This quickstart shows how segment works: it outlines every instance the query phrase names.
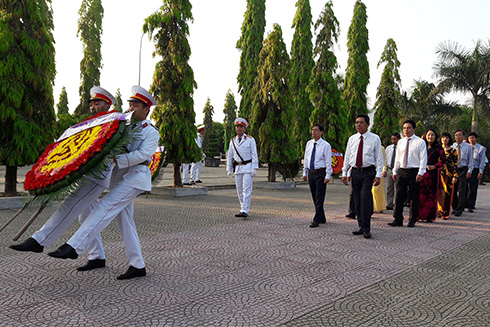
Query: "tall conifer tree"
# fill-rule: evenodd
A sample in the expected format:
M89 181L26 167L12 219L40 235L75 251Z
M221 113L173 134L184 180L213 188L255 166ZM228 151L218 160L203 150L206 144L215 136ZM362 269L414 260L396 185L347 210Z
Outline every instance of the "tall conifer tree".
M66 89L63 85L59 98L59 100L56 106L57 110L57 118L55 132L55 137L59 136L68 128L76 124L78 120L72 116L69 112L68 99Z
M122 106L123 104L121 93L119 88L118 88L115 95L116 101L116 103L114 105L114 110L119 111L117 112L122 112L123 110Z
M236 118L237 108L235 99L233 93L229 89L226 95L225 102L223 112L225 117L224 118L223 129L224 127L224 150L226 153L229 140L234 136L234 121Z
M79 36L83 44L83 57L80 63L80 75L81 81L79 89L80 102L75 111L75 116L89 115L90 111L89 107L90 89L94 86L100 85L100 70L102 66L102 62L101 47L102 21L104 14L104 10L102 6L101 0L82 0L82 4L79 12L78 29L77 36Z
M265 17L265 0L247 0L247 8L241 30L241 36L236 45L236 48L241 51L240 62L240 70L237 78L238 86L238 91L241 96L239 111L239 116L249 120L252 109L252 104L254 96L252 90L255 79L257 75L257 68L259 60L259 54L262 48L262 44L264 36L266 22Z
M359 113L368 113L367 102L367 87L369 83L370 75L367 54L369 50L366 7L362 1L357 0L354 7L353 17L348 32L348 40L347 45L349 54L344 84L343 97L347 107L348 119L349 126L354 126L355 118Z
M309 85L313 68L315 63L313 59L313 53L312 34L311 30L312 24L312 18L310 0L298 0L296 4L297 9L292 26L295 30L293 37L291 52L291 73L289 82L294 104L295 126L292 134L295 139L294 143L298 145L300 157L303 155L306 142L311 138L309 118L313 110L313 107L307 87Z
M153 38L156 50L154 54L160 56L161 60L156 65L152 83L150 90L158 103L151 116L159 127L161 139L165 147L167 161L174 164L174 186L183 186L180 174L180 164L188 162L196 162L201 159L201 154L195 140L197 133L195 125L195 117L193 95L196 84L193 71L188 62L190 57L191 51L188 39L189 32L188 21L192 21L192 6L189 0L164 0L161 8L145 20L143 31Z
M325 128L324 136L336 151L343 151L349 132L345 108L341 98L342 94L338 86L335 73L338 66L336 57L332 50L334 43L338 41L339 31L339 23L333 11L333 4L330 0L326 5L315 25L315 29L318 33L315 46L314 53L317 60L313 69L311 82L308 88L312 101L314 105L314 109L310 117L310 124L321 123Z
M378 64L378 69L380 65L385 64L380 83L377 90L376 98L376 102L373 109L375 110L374 119L371 131L379 135L382 141L385 146L391 144L390 139L391 133L399 130L399 122L397 102L399 98L401 81L399 73L400 62L397 57L397 47L395 41L390 38L388 40Z
M275 182L276 164L287 164L295 162L299 156L297 148L291 144L288 131L292 128L293 120L293 115L290 101L291 95L289 88L290 61L285 44L282 37L282 29L278 24L274 24L273 30L264 41L258 68L258 73L253 90L255 96L251 122L252 136L259 137L258 145L259 159L269 164L269 170L268 181Z
M204 122L205 132L203 138L203 150L206 154L207 149L208 151L210 139L213 133L214 128L213 125L213 121L214 107L211 105L209 97L208 97L203 110L204 116Z
M0 164L6 166L5 193L13 195L17 194L17 166L22 166L34 163L41 152L53 139L53 129L55 118L53 93L52 89L55 76L55 54L54 41L52 33L53 27L51 0L30 1L26 0L2 0L0 4L0 141Z

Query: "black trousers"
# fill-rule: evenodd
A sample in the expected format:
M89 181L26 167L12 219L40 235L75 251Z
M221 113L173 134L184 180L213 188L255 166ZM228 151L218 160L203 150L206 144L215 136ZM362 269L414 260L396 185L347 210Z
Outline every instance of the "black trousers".
M478 177L479 173L479 169L475 168L472 172L470 179L468 179L468 185L469 193L467 199L466 207L472 209L476 208L475 207L479 182Z
M396 177L396 189L395 206L393 216L396 222L401 223L403 222L403 215L404 203L407 198L408 193L410 196L411 203L410 206L410 216L409 218L410 222L414 222L417 220L419 211L419 195L420 183L415 181L418 173L419 168L413 168L411 169L398 169Z
M317 223L325 223L326 219L324 209L324 202L326 191L326 186L328 186L324 182L326 176L326 172L324 169L323 171L313 172L308 171L308 180L310 189L315 207L315 215L313 221Z
M468 183L466 175L468 171L468 167L458 167L457 170L458 176L458 180L455 186L455 190L452 204L453 210L457 213L461 213L464 211L466 200L467 183Z
M351 182L355 206L355 212L356 212L359 229L365 233L370 231L371 216L373 212L373 200L372 191L373 183L376 173L375 166L363 169L352 169L351 178Z

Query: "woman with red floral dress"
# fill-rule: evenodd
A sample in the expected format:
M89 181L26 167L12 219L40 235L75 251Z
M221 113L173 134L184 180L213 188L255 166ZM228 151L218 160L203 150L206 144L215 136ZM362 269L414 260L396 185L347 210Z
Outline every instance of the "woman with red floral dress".
M425 142L426 140L428 157L427 164L427 169L420 186L419 204L420 203L418 220L429 222L435 221L437 213L437 206L440 177L440 170L445 163L446 159L444 151L437 140L439 135L432 129L429 129L425 134Z

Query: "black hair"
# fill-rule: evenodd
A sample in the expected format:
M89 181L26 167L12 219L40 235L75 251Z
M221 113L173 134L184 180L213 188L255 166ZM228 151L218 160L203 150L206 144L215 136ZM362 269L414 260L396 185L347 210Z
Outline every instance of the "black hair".
M363 113L359 114L356 116L356 120L358 118L364 118L365 122L368 124L370 123L370 119L368 115Z
M414 130L416 128L416 124L413 120L409 119L408 119L404 121L402 125L402 126L408 123L409 124L411 124Z
M318 127L319 131L323 131L322 132L324 131L324 127L320 124L314 124L313 127Z
M392 133L391 136L393 136L397 138L397 139L401 139L401 137L400 133L396 132Z
M471 132L468 136L468 137L473 136L477 139L478 139L478 134L475 132Z
M458 132L462 132L463 136L465 136L465 132L461 129L459 129L455 131L454 134L456 134Z
M432 142L432 147L436 147L440 145L439 144L438 138L439 138L438 134L434 129L430 128L425 132L425 140L428 147L427 134L430 130L431 131L435 134L435 139L433 143Z
M451 145L453 143L452 136L450 133L446 132L442 133L440 140L441 138L441 145L443 145L442 139L443 137L447 137L449 139L448 144L449 145Z

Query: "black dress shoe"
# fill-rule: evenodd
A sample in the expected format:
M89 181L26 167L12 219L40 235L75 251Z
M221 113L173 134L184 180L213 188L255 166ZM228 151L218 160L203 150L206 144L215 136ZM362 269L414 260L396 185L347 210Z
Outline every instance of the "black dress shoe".
M369 239L371 238L371 233L369 232L364 232L363 234L364 238Z
M310 228L314 228L319 227L319 224L315 222L311 222L309 226Z
M239 212L241 213L235 214L235 217L241 217L245 218L248 217L248 214L244 212Z
M396 221L394 221L390 223L386 223L390 226L396 227L400 226L403 226L403 223L400 223Z
M17 251L27 252L29 251L39 253L43 252L44 247L39 244L34 238L30 237L29 237L22 243L14 245L10 245L9 247Z
M127 271L123 274L118 276L117 279L120 280L130 279L136 277L141 277L146 276L146 269L144 268L139 268L139 269L132 266L130 266Z
M386 210L393 210L393 206L388 206L387 205Z
M190 183L183 183L184 186L189 186L193 184Z
M353 231L352 234L355 235L362 235L365 233L361 230L363 229L358 229L360 230Z
M196 180L198 181L195 181L195 183L204 183L200 180Z
M352 213L350 213L346 215L347 218L354 219L356 218L356 215Z
M469 210L468 208L468 212L473 213L474 211L474 210L470 208Z
M76 253L75 249L68 244L65 243L56 250L48 253L49 256L62 259L68 259L66 258L72 259L76 259L78 258L78 254Z
M410 221L407 225L407 227L415 227L415 222L414 221Z
M105 267L105 259L95 259L93 260L89 260L86 265L82 266L77 268L78 271L87 271L99 268L101 268Z
M459 217L460 216L463 214L460 212L455 212L455 216Z

